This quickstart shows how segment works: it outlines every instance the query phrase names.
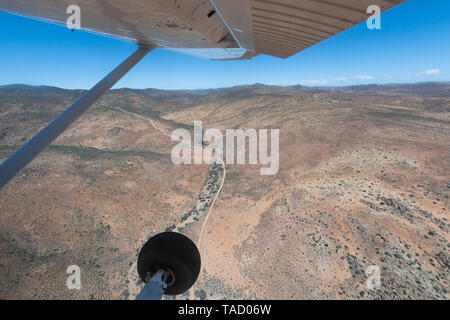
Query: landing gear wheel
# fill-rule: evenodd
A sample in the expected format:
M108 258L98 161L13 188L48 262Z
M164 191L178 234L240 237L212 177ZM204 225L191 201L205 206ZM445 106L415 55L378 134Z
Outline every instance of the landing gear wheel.
M168 285L165 291L165 295L179 295L190 289L197 279L200 272L201 261L199 252L195 244L188 238L182 234L171 232L165 232L152 237L142 248L138 258L137 268L140 278L146 283L149 278L162 268L168 275L165 281Z

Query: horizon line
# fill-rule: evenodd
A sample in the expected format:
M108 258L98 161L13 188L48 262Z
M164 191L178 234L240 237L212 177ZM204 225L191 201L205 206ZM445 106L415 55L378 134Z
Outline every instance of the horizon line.
M171 91L204 91L219 90L235 88L242 87L248 87L255 86L259 85L269 87L286 88L301 87L315 89L326 89L347 88L351 87L376 86L408 85L420 84L433 83L449 83L450 85L450 80L444 80L442 81L426 81L404 82L376 83L352 84L340 86L327 85L317 86L311 86L299 84L285 85L268 84L257 82L250 84L243 84L226 87L199 88L197 89L166 89L147 87L149 88L140 88L122 87L110 89L113 91L116 90L121 90L125 89L132 90L148 90ZM33 87L37 88L41 87L54 88L63 90L80 91L87 91L91 89L72 88L68 88L49 85L38 85L22 83L13 83L11 84L0 85L0 88L12 87L16 86Z

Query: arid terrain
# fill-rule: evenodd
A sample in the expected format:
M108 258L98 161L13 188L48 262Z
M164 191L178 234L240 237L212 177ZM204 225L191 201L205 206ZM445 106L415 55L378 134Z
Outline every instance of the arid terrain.
M202 258L202 270L196 285L180 299L449 299L450 139L450 83L420 83L405 85L373 85L337 88L283 87L256 85L213 90L175 91L118 89L107 94L0 192L0 299L134 299L142 283L138 279L136 264L138 252L149 237L166 230L182 232L198 243ZM173 165L171 133L176 127L192 130L194 120L203 120L203 128L280 129L280 169L277 175L261 176L259 165ZM84 91L14 85L0 87L0 160L3 160L78 97ZM82 290L69 290L66 286L69 265L80 265ZM370 290L366 284L368 266L380 267L381 288Z

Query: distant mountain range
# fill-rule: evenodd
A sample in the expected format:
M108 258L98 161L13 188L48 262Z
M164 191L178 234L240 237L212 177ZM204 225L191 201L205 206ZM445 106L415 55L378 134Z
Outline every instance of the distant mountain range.
M401 94L406 92L407 94L414 93L420 95L435 95L450 96L450 80L443 82L423 82L403 84L372 84L356 85L336 87L315 87L299 85L287 86L280 86L257 83L250 85L244 85L229 87L209 89L183 90L166 90L149 88L145 89L122 88L111 90L118 93L137 92L154 97L159 96L163 97L168 95L172 96L197 96L220 92L238 92L258 90L277 91L277 92L284 91L293 92L291 91L306 92L331 92L335 91L344 92L372 93L379 92L388 92ZM50 92L74 91L86 91L79 89L74 90L68 89L64 89L52 86L36 86L21 84L13 84L9 85L4 85L0 86L0 91L8 90L9 91L16 91L31 90L35 92L44 91Z

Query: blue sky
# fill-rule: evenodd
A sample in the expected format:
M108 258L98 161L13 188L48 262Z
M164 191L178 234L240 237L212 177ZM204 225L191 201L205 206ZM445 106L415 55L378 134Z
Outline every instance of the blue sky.
M450 0L409 0L404 3L382 14L382 30L369 30L364 23L284 60L267 56L260 56L248 61L211 61L162 50L153 51L134 69L119 82L115 87L174 89L214 88L257 83L281 85L291 85L295 84L337 86L371 83L405 83L427 81L450 81ZM136 49L133 44L82 32L72 32L65 28L0 12L0 85L19 83L35 85L50 85L65 88L89 89L124 59Z

